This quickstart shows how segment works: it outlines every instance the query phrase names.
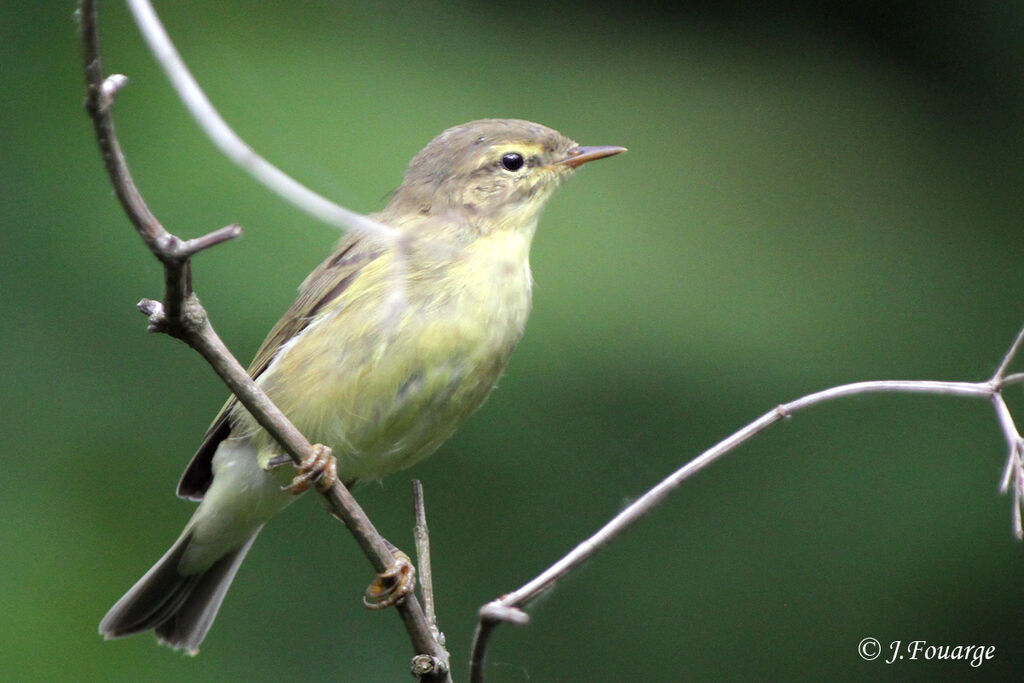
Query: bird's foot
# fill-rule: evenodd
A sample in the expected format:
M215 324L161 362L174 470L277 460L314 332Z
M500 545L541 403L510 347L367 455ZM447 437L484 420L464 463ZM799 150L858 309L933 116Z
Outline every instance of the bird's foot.
M390 569L377 575L375 579L366 590L363 600L365 606L369 609L378 610L393 606L404 600L406 596L414 591L416 582L415 575L415 569L409 557L403 552L397 549L393 549L395 563Z
M318 491L324 492L330 489L338 479L337 472L337 462L330 449L322 444L314 444L311 453L297 467L299 473L295 476L290 484L281 488L296 495L303 493L315 485ZM291 459L286 456L279 456L269 460L268 469L291 463Z

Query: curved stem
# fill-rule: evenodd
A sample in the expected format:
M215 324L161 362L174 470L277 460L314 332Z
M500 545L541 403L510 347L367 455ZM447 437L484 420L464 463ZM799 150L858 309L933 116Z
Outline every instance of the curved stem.
M269 189L301 209L330 225L368 235L375 235L390 239L397 237L397 230L338 205L301 184L260 156L233 131L216 110L186 66L148 0L127 0L128 5L143 36L186 107L204 132L223 154Z
M873 393L915 393L998 399L996 405L1005 407L999 392L999 386L1024 376L1002 377L1021 345L1024 334L1022 330L993 378L986 382L906 381L902 380L857 382L833 387L801 397L776 407L704 452L674 472L631 504L570 552L526 584L481 608L471 651L470 678L474 683L483 681L483 669L489 641L497 625L503 622L525 623L529 617L520 609L552 586L646 515L663 501L684 482L701 470L778 422L808 408L842 397ZM1007 410L999 415L1007 439L1011 444L1011 467L1019 462L1019 437ZM1020 519L1020 494L1018 485L1015 489L1015 519ZM1018 464L1013 472L1021 472Z

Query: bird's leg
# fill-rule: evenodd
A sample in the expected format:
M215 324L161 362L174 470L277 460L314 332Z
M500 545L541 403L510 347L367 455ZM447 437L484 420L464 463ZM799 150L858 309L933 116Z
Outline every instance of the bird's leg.
M364 605L369 609L378 610L393 606L397 604L414 591L416 582L416 573L415 568L408 556L385 539L385 541L391 549L394 557L394 563L390 569L377 575L375 579L366 590L363 599Z
M299 472L293 479L291 484L281 488L297 495L305 492L315 484L318 490L322 492L330 489L337 480L337 462L330 449L322 444L314 444L311 452L297 467ZM288 464L292 464L292 460L287 456L277 456L267 463L268 470Z
M388 570L378 574L365 592L363 602L367 608L377 610L393 606L397 604L414 591L416 582L416 570L409 556L384 539L391 551L395 561ZM329 448L320 444L315 444L311 453L298 467L299 473L294 478L291 484L281 488L297 495L306 491L315 484L320 491L329 490L338 479L336 458L332 455ZM268 461L266 469L272 469L293 463L289 456L276 456Z

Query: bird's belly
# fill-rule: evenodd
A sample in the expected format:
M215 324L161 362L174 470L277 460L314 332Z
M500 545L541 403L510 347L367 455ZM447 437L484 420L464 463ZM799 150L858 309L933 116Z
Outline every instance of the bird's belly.
M330 446L339 462L339 472L344 481L376 479L410 466L431 454L482 404L497 381L523 331L529 308L529 282L517 298L497 305L419 305L414 301L396 324L383 323L382 310L366 311L367 319L360 321L354 310L343 311L347 330L363 330L363 334L341 334L326 320L311 329L261 377L261 383L272 399L310 440ZM269 459L273 444L268 442L261 450L261 460Z
M345 480L378 478L410 466L431 454L482 404L497 380L504 365L504 359L496 358L487 359L467 354L453 354L437 361L404 364L399 368L381 368L381 376L393 373L387 381L378 379L373 388L365 388L347 405L344 396L336 405L343 407L329 424L322 435L325 442L339 444L335 451L341 453L340 468Z

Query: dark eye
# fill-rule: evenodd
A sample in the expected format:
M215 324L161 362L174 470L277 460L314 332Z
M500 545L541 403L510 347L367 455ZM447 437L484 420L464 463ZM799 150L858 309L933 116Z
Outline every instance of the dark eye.
M521 154L513 152L505 154L501 159L501 163L502 167L509 171L518 171L524 164L524 159Z

